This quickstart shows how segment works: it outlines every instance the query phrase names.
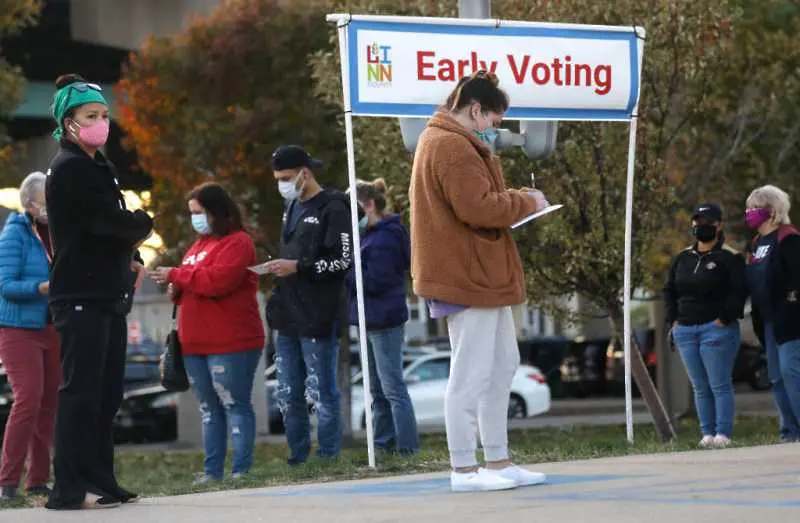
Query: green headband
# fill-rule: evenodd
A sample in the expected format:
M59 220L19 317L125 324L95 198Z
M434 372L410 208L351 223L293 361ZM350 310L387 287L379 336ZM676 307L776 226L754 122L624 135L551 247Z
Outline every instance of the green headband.
M77 107L90 103L100 103L107 106L107 102L100 91L100 87L94 84L90 84L83 82L78 82L63 87L56 92L52 108L52 115L57 124L57 128L53 133L53 137L59 142L63 136L64 132L62 125L65 114L71 109Z

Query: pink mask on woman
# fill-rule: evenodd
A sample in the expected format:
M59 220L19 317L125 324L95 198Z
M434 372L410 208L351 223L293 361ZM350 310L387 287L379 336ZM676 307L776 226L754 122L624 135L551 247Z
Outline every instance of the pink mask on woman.
M78 128L77 136L80 142L89 147L98 148L106 144L108 138L110 126L109 122L106 120L102 120L95 124L90 126L82 126L75 124Z
M746 210L745 220L748 227L753 230L756 230L771 218L771 209L767 208L755 208Z

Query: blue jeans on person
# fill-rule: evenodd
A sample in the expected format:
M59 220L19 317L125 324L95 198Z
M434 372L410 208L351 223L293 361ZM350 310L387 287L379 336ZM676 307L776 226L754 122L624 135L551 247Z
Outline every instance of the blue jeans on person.
M368 344L368 358L372 404L374 439L377 448L388 450L395 446L398 452L405 454L416 452L419 448L419 442L415 414L403 375L402 344L404 337L404 327L400 326L383 330L371 330L367 332Z
M193 390L199 402L202 421L204 450L204 471L207 476L217 479L223 478L227 446L229 423L233 449L232 474L243 474L249 471L252 464L255 439L255 415L251 399L255 372L262 353L262 348L240 352L203 356L184 356L186 371Z
M318 421L318 457L337 458L341 447L342 426L340 400L336 377L338 354L338 342L333 334L327 338L305 338L279 333L276 342L276 365L278 382L275 397L283 417L287 441L290 450L289 465L304 463L309 457L311 446L308 402L313 402Z
M714 322L700 325L676 325L673 331L674 340L683 361L693 388L696 407L703 436L723 435L729 438L732 436L735 409L732 377L735 361L740 347L741 337L738 322L733 322L725 326L718 326Z
M768 372L772 385L772 389L780 419L780 435L783 439L793 441L800 440L800 340L795 340L779 345L775 339L774 328L771 323L765 323L764 328L764 334L767 356Z

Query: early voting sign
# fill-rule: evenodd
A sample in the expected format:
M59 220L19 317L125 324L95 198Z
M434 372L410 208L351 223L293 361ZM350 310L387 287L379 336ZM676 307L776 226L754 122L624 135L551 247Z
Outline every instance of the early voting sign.
M625 236L624 324L627 440L633 442L631 363L631 332L630 313L633 185L638 101L645 33L642 28L627 26L601 26L510 21L493 19L433 18L330 14L326 19L337 24L341 66L354 250L355 273L369 465L375 467L374 444L365 322L364 298L356 191L356 175L352 115L407 118L424 118L432 116L444 102L459 80L479 70L491 71L498 75L501 88L508 93L511 105L505 119L541 120L625 121L630 125L626 199Z
M430 117L461 78L482 69L496 73L500 79L500 85L509 95L513 105L505 116L510 119L584 120L629 120L638 100L643 30L630 27L588 26L481 20L352 16L346 27L348 73L350 78L349 96L353 113L359 115L405 117Z

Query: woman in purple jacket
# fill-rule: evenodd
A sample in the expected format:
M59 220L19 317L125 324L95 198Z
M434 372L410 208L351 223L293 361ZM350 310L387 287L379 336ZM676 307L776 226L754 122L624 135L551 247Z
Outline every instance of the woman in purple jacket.
M365 304L365 314L368 344L370 386L376 447L385 451L410 454L418 451L419 443L415 414L403 376L402 345L404 338L404 326L409 317L406 300L406 276L410 263L410 242L408 233L399 216L387 210L386 185L381 178L372 182L358 181L356 189L357 198L366 214L360 219L361 251ZM351 292L350 311L350 324L357 325L358 321L354 274L351 270L348 277Z

